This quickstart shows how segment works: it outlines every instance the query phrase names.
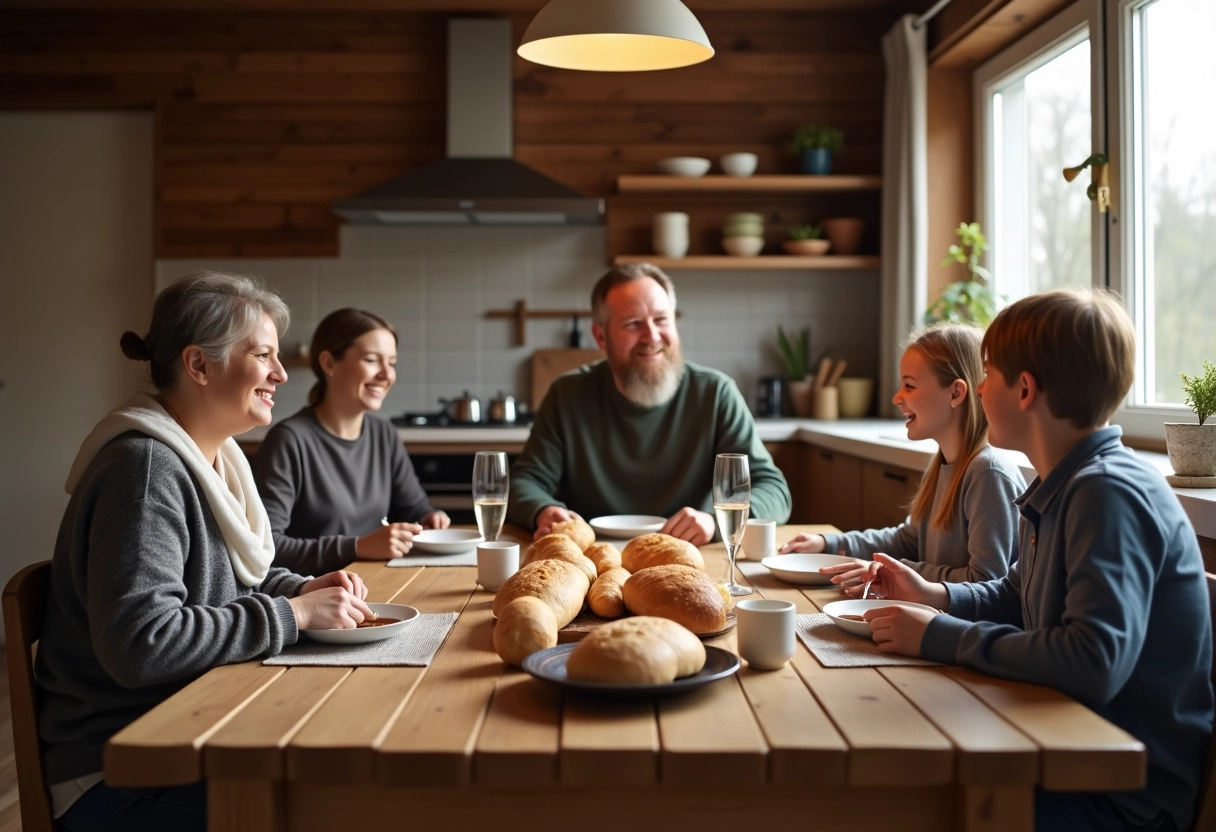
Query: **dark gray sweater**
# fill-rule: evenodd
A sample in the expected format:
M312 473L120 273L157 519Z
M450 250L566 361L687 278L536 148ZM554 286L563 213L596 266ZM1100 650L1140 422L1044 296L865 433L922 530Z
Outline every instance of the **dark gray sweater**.
M93 459L71 496L56 541L47 611L37 657L36 673L40 696L40 732L50 785L102 770L103 743L122 728L208 670L219 665L275 655L299 637L289 598L308 580L283 569L272 568L260 587L251 590L236 579L221 533L195 479L175 451L142 433L128 432L110 443Z

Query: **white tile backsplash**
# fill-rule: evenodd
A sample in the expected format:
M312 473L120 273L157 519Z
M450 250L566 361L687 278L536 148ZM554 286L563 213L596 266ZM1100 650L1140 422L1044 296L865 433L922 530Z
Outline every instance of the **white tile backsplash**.
M571 328L569 319L530 319L527 324L527 345L516 345L514 320L485 318L486 310L511 308L521 299L535 309L590 309L590 289L607 268L603 228L406 228L346 225L341 232L340 258L168 259L157 261L157 289L186 273L205 267L256 274L281 293L293 312L293 324L283 346L310 340L313 328L329 311L346 306L366 307L394 323L399 335L398 379L381 412L387 415L439 408L438 400L469 392L485 401L502 390L526 402L529 388L528 360L533 349L567 347ZM754 401L758 377L782 373L773 338L778 322L789 331L811 326L813 357L829 346L834 356L850 360L848 375L877 375L880 280L876 272L673 271L678 294L683 351L687 359L723 370L734 378L749 401ZM276 396L276 418L286 417L304 405L313 380L308 367L294 367ZM583 347L594 347L588 319L579 319Z

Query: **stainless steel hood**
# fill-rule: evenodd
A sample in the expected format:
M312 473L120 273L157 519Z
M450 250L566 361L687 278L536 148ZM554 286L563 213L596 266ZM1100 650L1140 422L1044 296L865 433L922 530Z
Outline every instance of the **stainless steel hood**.
M331 204L335 212L352 223L415 225L587 225L602 223L603 200L578 192L512 159L512 37L509 19L453 19L448 22L447 158Z

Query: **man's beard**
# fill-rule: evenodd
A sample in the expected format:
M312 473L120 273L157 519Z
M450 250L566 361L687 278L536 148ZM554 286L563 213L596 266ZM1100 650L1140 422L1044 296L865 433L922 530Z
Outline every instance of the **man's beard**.
M631 356L629 361L622 366L614 368L624 394L630 401L639 406L649 408L665 404L673 397L683 378L685 367L678 345L672 345L665 348L664 360L660 362L638 362Z

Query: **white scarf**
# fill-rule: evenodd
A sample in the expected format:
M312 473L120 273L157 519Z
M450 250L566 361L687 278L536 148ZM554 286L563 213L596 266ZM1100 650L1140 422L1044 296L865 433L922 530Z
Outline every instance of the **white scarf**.
M105 445L118 436L132 430L145 434L169 446L183 461L201 486L203 494L219 526L236 576L245 586L256 587L265 579L273 560L274 548L268 517L258 495L249 463L233 438L228 438L219 448L218 470L208 463L196 443L152 396L146 393L137 393L124 405L105 416L84 440L71 468L65 490L71 495L90 463Z

